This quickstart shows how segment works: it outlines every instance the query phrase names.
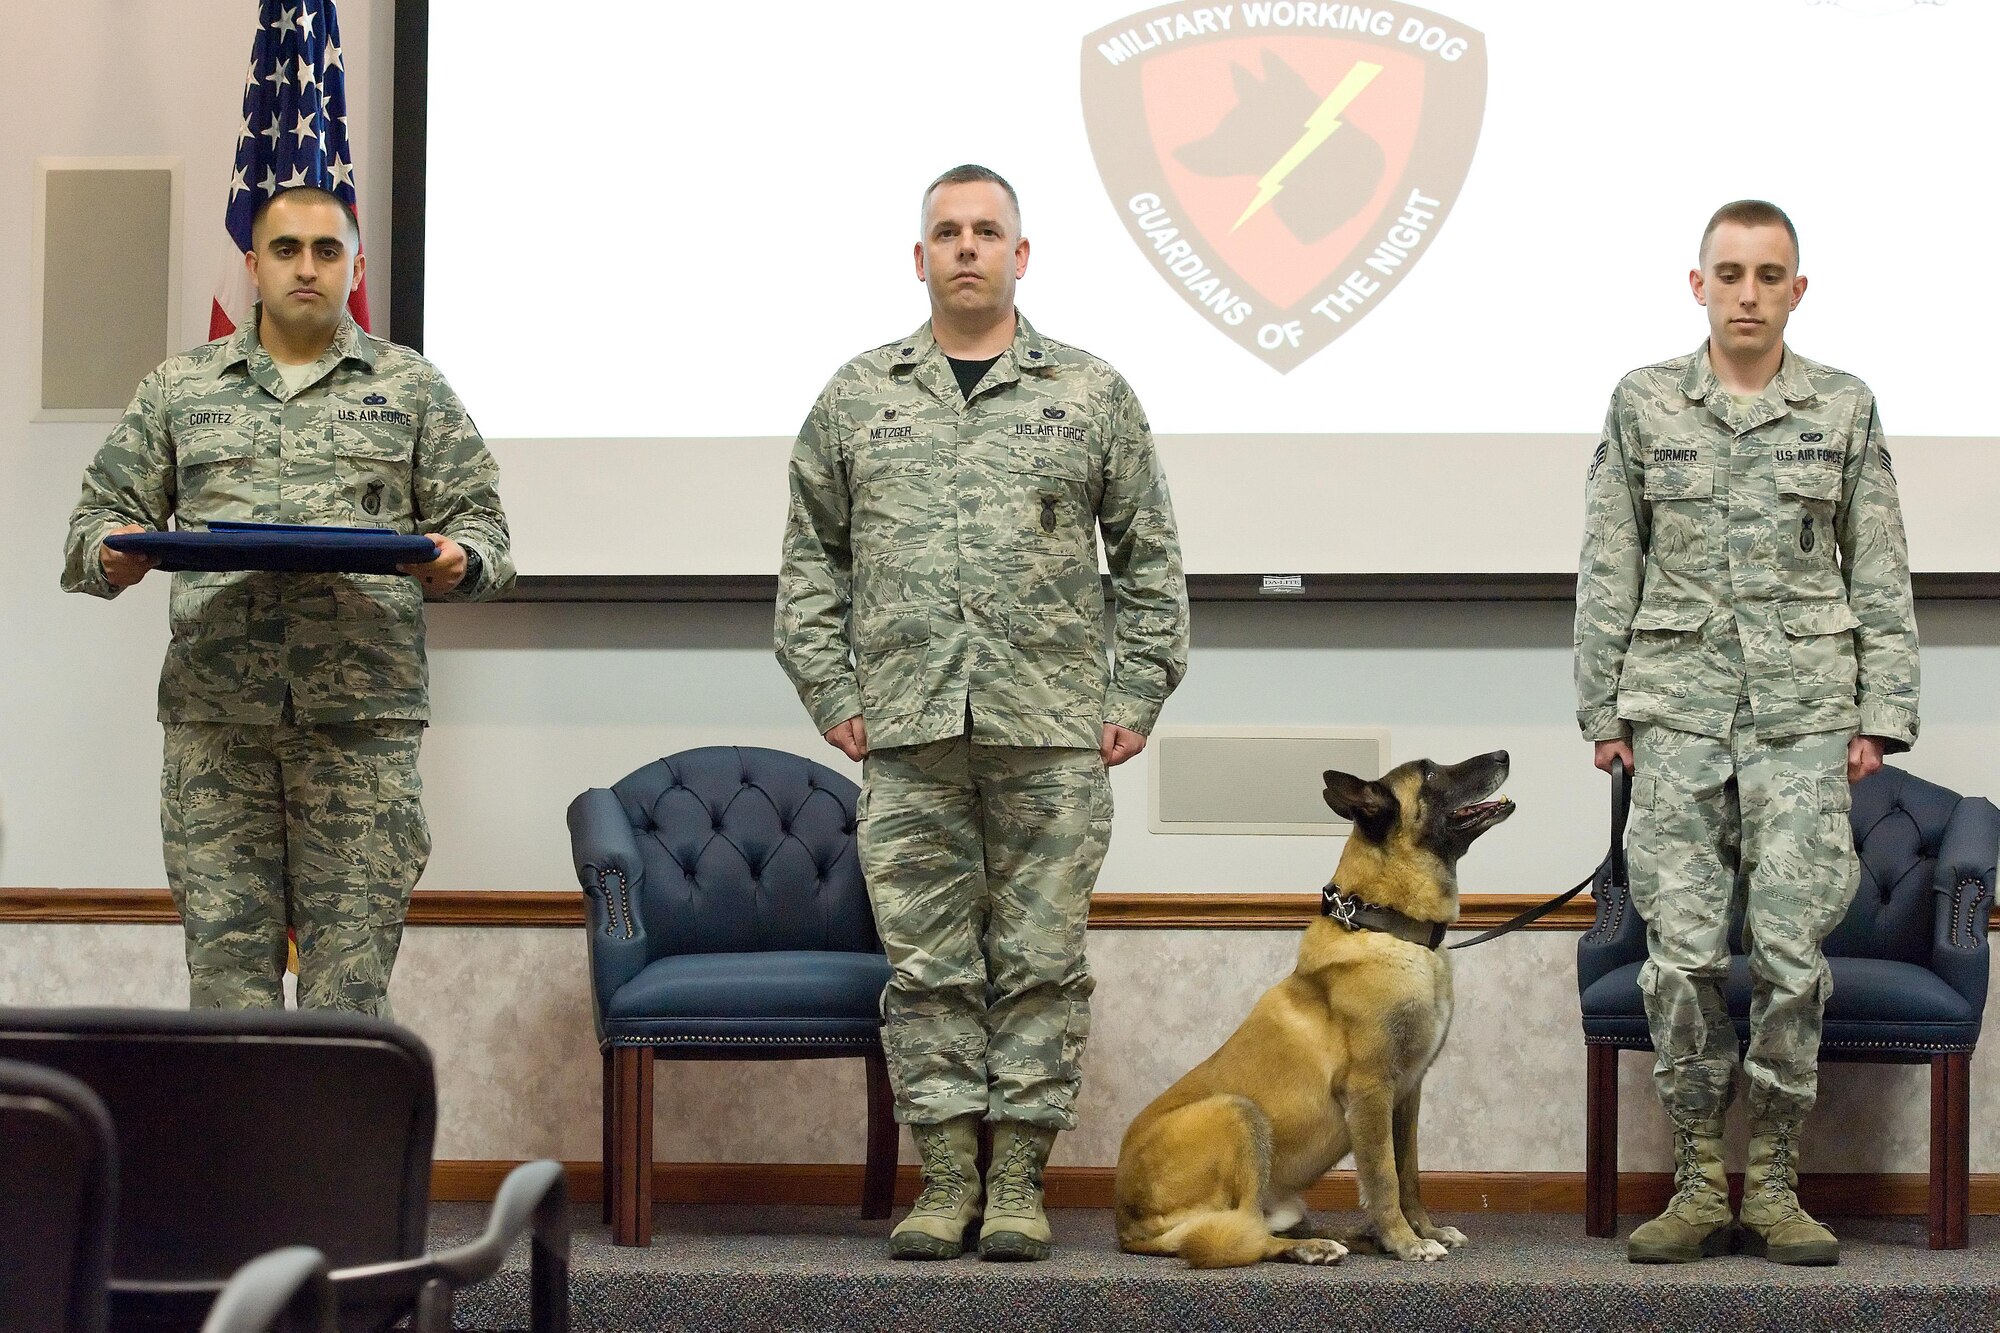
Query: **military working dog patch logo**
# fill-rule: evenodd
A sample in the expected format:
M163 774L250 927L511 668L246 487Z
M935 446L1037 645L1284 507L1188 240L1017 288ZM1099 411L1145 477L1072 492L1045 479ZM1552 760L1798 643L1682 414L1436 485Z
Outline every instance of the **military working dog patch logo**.
M1285 0L1240 0L1232 4L1171 4L1130 16L1085 37L1082 50L1083 115L1098 169L1128 228L1156 269L1207 321L1282 373L1301 365L1381 304L1428 249L1458 195L1478 140L1487 89L1483 34L1445 17L1412 7Z

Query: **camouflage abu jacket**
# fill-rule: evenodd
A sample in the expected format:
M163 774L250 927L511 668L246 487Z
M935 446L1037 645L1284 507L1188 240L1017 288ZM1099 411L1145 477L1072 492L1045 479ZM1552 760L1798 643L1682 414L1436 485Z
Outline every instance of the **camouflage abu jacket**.
M198 529L215 520L381 527L403 533L441 532L481 557L480 577L454 588L447 600L483 600L503 593L515 578L494 462L456 395L433 365L404 347L370 336L346 319L308 386L291 395L259 341L255 314L235 334L169 360L143 380L132 403L89 467L68 529L63 589L113 598L98 557L102 537L117 526ZM295 719L306 724L429 716L421 586L411 576L179 571L171 576L170 641L159 688L159 718L173 722L277 723L289 690Z
M1910 748L1918 729L1918 653L1905 539L1893 472L1871 391L1860 380L1785 351L1779 373L1757 401L1740 404L1717 384L1705 345L1695 353L1633 372L1614 391L1602 439L1590 466L1574 635L1578 719L1586 740L1616 739L1629 734L1629 721L1652 721L1708 736L1726 736L1739 698L1747 698L1758 734L1767 739L1836 729L1883 737L1892 751Z
M777 654L820 731L862 714L871 747L919 744L964 733L969 705L976 743L1097 748L1105 721L1146 733L1185 670L1190 621L1169 493L1141 407L1124 379L1098 358L1041 336L1021 317L1014 338L966 402L928 327L848 362L821 393L798 436L790 467L790 500L776 617ZM1103 583L1096 550L1100 528L1113 585L1115 668L1106 668Z

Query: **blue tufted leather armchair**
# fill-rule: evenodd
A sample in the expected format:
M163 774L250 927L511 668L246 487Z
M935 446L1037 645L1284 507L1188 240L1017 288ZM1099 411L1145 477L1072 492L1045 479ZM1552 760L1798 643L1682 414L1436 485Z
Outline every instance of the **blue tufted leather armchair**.
M1988 918L1994 904L1996 851L2000 851L2000 811L1984 798L1967 798L1888 766L1853 787L1850 818L1861 863L1860 887L1847 915L1825 943L1834 980L1822 1034L1820 1060L1931 1064L1930 1246L1937 1249L1965 1247L1969 1206L1969 1060L1980 1033L1989 976ZM1591 1236L1612 1236L1617 1214L1617 1052L1653 1049L1636 978L1646 956L1645 925L1632 906L1622 872L1620 848L1598 873L1596 922L1578 943L1578 979L1588 1059L1586 1225ZM1751 983L1742 944L1740 905L1732 926L1732 962L1723 993L1741 1044L1747 1046Z
M604 1060L605 1216L617 1245L649 1245L652 1208L652 1060L863 1057L868 1071L868 1136L862 1212L871 1219L888 1216L899 1143L880 1037L879 1002L890 972L875 930L855 845L857 787L844 776L798 756L762 748L709 746L651 762L609 787L586 790L567 810L573 857L585 895L597 1036Z

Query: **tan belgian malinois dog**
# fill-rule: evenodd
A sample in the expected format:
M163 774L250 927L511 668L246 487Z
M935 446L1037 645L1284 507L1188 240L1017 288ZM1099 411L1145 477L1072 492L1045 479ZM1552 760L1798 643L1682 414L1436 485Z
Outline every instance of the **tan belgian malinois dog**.
M1457 861L1479 835L1511 816L1513 803L1495 795L1510 769L1504 750L1445 767L1423 759L1400 765L1377 782L1326 771L1324 800L1354 827L1323 899L1323 914L1304 934L1295 971L1265 994L1228 1041L1143 1110L1124 1135L1116 1176L1116 1224L1120 1248L1133 1253L1180 1255L1193 1267L1230 1267L1266 1260L1332 1264L1352 1249L1385 1252L1405 1260L1434 1261L1466 1241L1461 1231L1432 1224L1420 1199L1417 1146L1421 1081L1444 1042L1452 1012L1451 973L1441 941L1458 912ZM1352 1150L1368 1221L1354 1232L1308 1231L1301 1193Z

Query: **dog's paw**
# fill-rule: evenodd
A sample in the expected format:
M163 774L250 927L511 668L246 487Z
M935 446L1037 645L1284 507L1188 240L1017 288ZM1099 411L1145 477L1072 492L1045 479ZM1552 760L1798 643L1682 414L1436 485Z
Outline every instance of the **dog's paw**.
M1301 1239L1287 1249L1281 1257L1291 1262L1315 1265L1328 1265L1337 1263L1348 1254L1346 1247L1333 1239Z
M1445 1245L1436 1240L1426 1239L1418 1239L1409 1244L1398 1247L1393 1251L1398 1259L1407 1262L1434 1262L1446 1256L1448 1251Z
M1431 1226L1422 1231L1425 1239L1441 1243L1449 1249L1455 1249L1464 1246L1468 1239L1466 1235L1455 1227L1443 1226Z

